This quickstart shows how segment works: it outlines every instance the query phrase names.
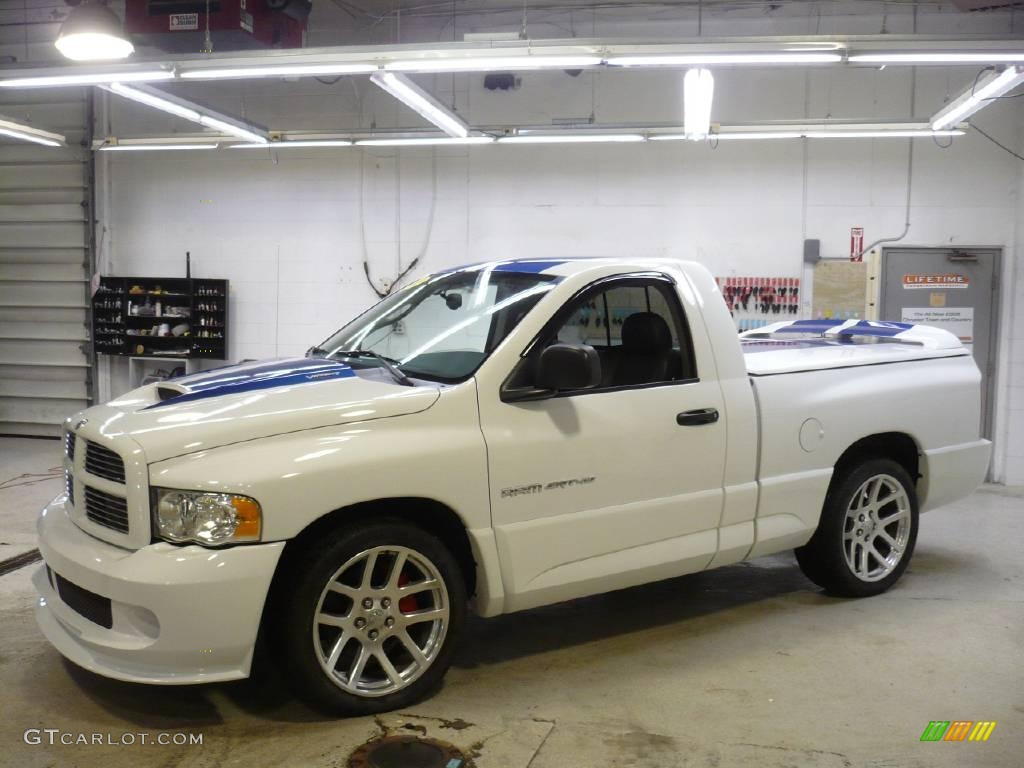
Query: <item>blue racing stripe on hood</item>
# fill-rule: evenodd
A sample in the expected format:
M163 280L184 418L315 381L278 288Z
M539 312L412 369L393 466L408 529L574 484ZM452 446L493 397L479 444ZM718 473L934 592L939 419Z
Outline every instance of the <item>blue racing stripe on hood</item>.
M187 388L188 392L172 397L148 407L152 408L249 391L353 377L355 373L351 367L338 361L321 358L294 358L259 364L245 364L225 367L208 372L182 377L172 381L177 384Z

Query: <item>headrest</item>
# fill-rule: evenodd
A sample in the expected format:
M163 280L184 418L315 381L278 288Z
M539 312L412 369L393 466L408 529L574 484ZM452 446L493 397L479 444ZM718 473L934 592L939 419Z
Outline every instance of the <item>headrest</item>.
M660 315L650 312L640 312L630 315L624 322L621 334L623 346L634 350L645 351L664 351L672 348L672 337L668 324Z

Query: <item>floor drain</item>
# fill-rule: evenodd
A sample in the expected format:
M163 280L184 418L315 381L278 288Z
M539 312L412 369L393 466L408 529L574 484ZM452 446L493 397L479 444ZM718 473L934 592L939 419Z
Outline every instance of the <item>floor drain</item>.
M351 754L347 768L473 768L471 764L460 750L452 745L438 740L412 736L391 736L374 740L359 747Z

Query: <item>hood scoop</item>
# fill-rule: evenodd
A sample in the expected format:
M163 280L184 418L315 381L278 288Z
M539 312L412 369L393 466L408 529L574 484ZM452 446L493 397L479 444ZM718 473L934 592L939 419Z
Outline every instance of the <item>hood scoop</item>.
M178 397L182 395L189 394L189 390L183 386L165 382L160 384L156 388L156 394L159 401L162 402Z

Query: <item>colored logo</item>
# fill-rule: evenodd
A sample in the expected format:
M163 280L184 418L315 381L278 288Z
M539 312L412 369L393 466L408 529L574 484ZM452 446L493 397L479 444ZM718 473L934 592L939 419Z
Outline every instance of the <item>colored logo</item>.
M904 289L967 289L970 284L969 278L965 275L953 273L945 274L905 274L902 278L902 285Z
M997 723L993 721L930 721L920 739L923 742L945 741L949 742L976 741L987 741L991 735Z

